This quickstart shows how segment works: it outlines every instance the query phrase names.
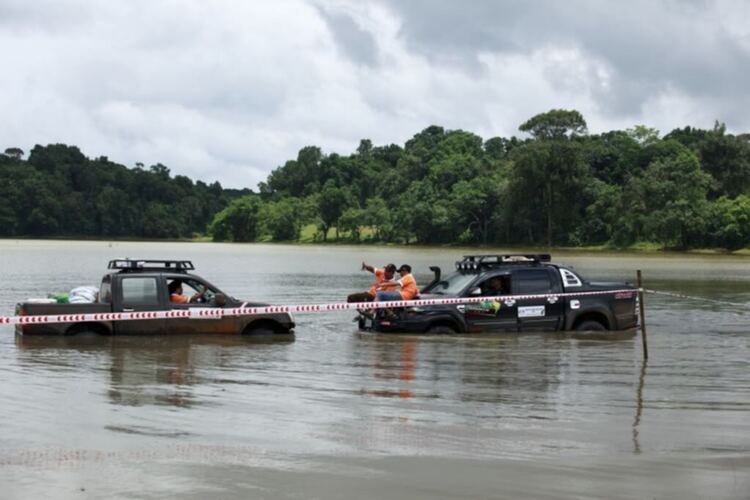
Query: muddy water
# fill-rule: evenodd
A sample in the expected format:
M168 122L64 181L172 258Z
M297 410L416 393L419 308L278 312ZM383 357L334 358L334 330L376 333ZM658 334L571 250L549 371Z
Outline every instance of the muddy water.
M615 498L750 498L750 315L745 307L648 295L647 304L651 361L641 363L640 338L626 333L607 339L551 334L430 337L357 334L350 312L297 316L297 336L260 343L235 337L60 339L16 338L7 326L0 331L0 498ZM358 272L359 262L411 264L422 283L429 278L428 264L449 269L461 250L248 245L0 241L0 315L12 314L15 301L98 282L108 259L117 257L188 258L195 262L199 273L234 296L287 304L338 301L349 292L367 288L368 275ZM750 260L741 258L638 256L569 253L558 257L592 279L633 281L635 268L643 268L648 287L750 305Z

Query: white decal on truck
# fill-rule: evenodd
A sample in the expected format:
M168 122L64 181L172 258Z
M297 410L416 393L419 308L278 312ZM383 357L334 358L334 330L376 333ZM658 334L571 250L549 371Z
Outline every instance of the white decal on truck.
M542 317L546 314L545 310L545 306L529 306L525 307L518 307L518 318L538 317Z
M564 284L565 288L577 287L581 287L582 283L580 279L576 274L569 270L564 268L559 268L559 271Z

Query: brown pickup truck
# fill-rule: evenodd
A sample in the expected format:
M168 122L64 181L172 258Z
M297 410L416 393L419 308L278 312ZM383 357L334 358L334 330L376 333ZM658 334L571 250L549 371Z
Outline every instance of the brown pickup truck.
M240 301L223 293L211 283L188 272L195 269L192 262L183 260L118 259L110 261L108 265L109 272L103 276L96 302L91 303L57 304L27 302L16 305L16 316L95 314L99 313L180 310L195 308L223 308L248 307L261 307L267 304ZM36 324L16 324L16 333L24 335L74 335L84 333L93 333L103 335L206 333L264 335L293 333L295 322L288 312L247 316L212 316L205 318L183 318ZM178 281L191 296L183 299L186 303L177 303L170 300L169 284Z

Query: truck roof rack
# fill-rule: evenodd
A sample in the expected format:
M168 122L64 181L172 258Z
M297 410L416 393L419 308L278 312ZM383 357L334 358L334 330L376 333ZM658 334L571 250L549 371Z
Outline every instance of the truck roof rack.
M456 261L456 269L461 270L478 270L481 268L485 268L524 263L529 264L538 264L542 262L548 262L552 259L550 254L495 254L491 255L465 255L461 261Z
M108 269L115 269L121 272L161 271L179 272L183 273L196 269L190 260L173 260L151 259L135 259L126 258L122 259L115 259L108 262Z

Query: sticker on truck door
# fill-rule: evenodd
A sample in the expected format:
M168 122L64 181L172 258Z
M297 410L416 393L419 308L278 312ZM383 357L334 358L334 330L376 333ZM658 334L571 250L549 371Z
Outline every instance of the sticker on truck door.
M544 317L546 313L545 306L536 306L518 307L518 317L521 318L540 317Z
M501 302L495 301L484 301L477 304L470 304L465 307L465 313L470 316L487 316L492 317L497 316L502 306Z

